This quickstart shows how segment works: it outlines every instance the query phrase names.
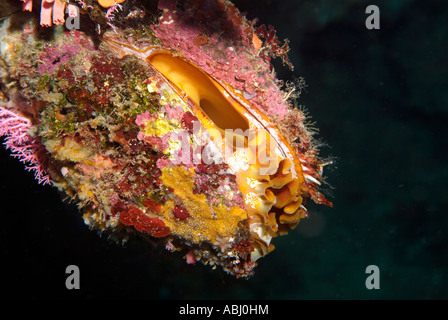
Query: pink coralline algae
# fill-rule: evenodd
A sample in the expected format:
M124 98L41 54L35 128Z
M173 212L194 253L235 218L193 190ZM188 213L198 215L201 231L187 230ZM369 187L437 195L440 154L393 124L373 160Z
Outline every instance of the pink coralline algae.
M72 56L77 54L79 50L79 47L75 45L65 45L62 47L57 45L55 46L51 46L47 47L45 53L41 54L39 58L41 62L38 71L43 74L46 73L52 74L58 67L60 65L65 65L72 57Z
M306 208L308 201L333 206L320 191L325 163L319 157L312 131L307 128L305 114L294 106L301 88L277 79L270 59L280 58L286 66L293 67L287 58L288 42L279 41L272 27L257 27L245 18L231 2L222 0L170 0L132 1L132 5L117 6L124 1L86 0L77 2L83 13L82 27L95 26L95 30L63 30L63 26L45 29L51 37L41 37L42 28L31 20L23 24L23 31L9 27L7 18L0 25L0 133L7 148L34 173L40 183L54 185L79 207L86 225L121 243L138 236L161 243L170 252L181 252L187 263L201 262L214 268L218 266L235 277L247 278L253 274L258 261L274 250L274 239L291 231L309 214ZM42 0L40 24L47 26L64 22L63 8L69 2L58 0ZM25 1L24 8L31 11L31 1Z
M159 2L159 7L163 12L159 19L159 24L152 27L156 36L160 38L165 46L173 47L189 60L195 63L205 71L224 81L236 89L253 97L254 104L269 115L276 115L280 120L284 117L288 109L287 102L283 99L281 91L274 89L278 86L275 77L265 77L271 73L271 66L268 59L264 60L256 59L260 51L266 51L267 46L257 50L253 43L253 39L256 31L251 23L243 18L240 12L233 6L226 6L223 1L210 1L202 3L188 2L185 11L175 10L176 0L167 0ZM279 42L275 35L271 33L267 39L268 45L274 41L278 46ZM283 58L288 53L287 44L283 48ZM194 15L197 19L189 19ZM221 15L224 19L218 19Z

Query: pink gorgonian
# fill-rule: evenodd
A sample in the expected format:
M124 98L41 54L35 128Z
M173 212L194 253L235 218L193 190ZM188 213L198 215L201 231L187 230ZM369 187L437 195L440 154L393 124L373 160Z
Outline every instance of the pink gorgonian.
M7 149L11 150L12 156L18 158L23 163L24 163L28 171L34 171L35 178L43 185L50 184L50 179L46 170L48 158L47 152L45 148L41 143L39 138L32 136L29 132L32 124L30 120L9 109L0 107L0 136L5 136L4 144Z

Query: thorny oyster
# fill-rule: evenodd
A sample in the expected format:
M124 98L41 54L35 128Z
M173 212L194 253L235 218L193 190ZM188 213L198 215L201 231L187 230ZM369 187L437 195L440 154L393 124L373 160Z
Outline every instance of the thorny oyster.
M134 1L132 6L121 8L123 12L107 22L112 29L98 36L99 46L83 30L55 31L53 40L44 40L36 35L39 28L31 20L25 23L21 32L8 30L9 19L2 26L2 99L0 107L0 134L6 135L5 145L34 171L40 182L51 183L68 194L80 207L86 224L120 241L136 233L144 237L157 238L171 251L184 250L188 262L201 261L206 264L222 266L227 272L242 278L251 275L258 259L273 250L272 238L285 234L308 215L304 204L310 199L317 203L332 205L318 190L322 180L322 166L310 133L305 126L303 112L289 105L288 93L281 90L269 60L278 55L287 65L287 42L281 45L272 28L254 27L229 1L160 1L156 11ZM85 10L99 10L95 5Z

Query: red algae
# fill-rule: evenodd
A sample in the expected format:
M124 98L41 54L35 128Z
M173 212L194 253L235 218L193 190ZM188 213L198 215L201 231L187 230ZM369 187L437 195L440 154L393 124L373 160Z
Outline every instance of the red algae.
M174 215L176 219L183 220L189 219L190 215L187 209L179 205L176 205L173 210L173 215Z

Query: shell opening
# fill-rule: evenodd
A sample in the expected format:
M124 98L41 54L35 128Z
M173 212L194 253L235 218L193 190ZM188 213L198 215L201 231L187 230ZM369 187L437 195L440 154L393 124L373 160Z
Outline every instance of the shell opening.
M246 131L249 127L248 121L234 108L227 98L223 95L214 82L206 73L186 61L167 52L155 52L147 58L151 65L159 72L186 94L205 114L213 123L223 131L227 129Z

